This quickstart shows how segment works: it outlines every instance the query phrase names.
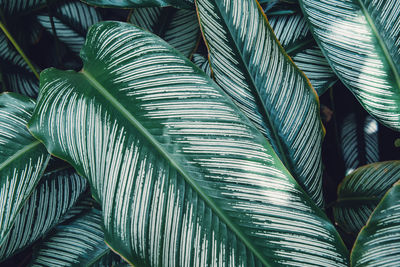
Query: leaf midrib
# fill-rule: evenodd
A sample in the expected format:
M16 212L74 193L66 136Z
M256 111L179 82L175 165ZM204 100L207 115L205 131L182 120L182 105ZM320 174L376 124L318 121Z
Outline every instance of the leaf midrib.
M380 46L384 54L384 56L388 63L395 77L397 88L400 93L400 75L396 67L385 43L382 37L379 33L377 29L373 20L368 12L367 8L361 0L357 0L360 5L362 11L367 21L370 26L373 33L377 39Z
M242 233L242 232L219 207L196 183L191 177L176 161L172 155L162 147L162 146L144 126L112 95L108 92L106 88L99 83L87 70L83 69L80 72L88 81L108 102L130 122L149 143L153 145L160 154L180 173L185 180L203 199L207 204L221 219L241 240L245 245L265 266L269 266L268 262L258 250L257 248L253 246L250 239Z
M23 155L32 150L37 146L41 144L41 142L37 140L23 147L23 148L19 150L10 157L7 158L7 160L0 164L0 172L6 167L13 162Z

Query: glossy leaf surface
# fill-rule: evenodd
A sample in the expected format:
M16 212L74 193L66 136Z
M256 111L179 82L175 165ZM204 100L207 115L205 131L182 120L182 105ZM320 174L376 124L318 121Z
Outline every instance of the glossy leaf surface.
M268 16L268 20L275 33L277 38L294 62L304 73L310 80L311 84L320 96L331 86L337 81L337 77L330 67L324 56L311 35L306 21L302 15L297 13L292 15L284 15Z
M129 20L130 22L159 36L187 57L190 57L197 45L200 36L200 31L196 14L194 10L175 9L171 7L163 8L156 7L152 8L137 8L133 10Z
M100 21L101 19L100 15L96 9L78 1L70 1L58 6L54 13L53 19L56 36L59 40L66 44L74 53L79 53L84 43L87 31L90 26ZM44 13L37 16L40 23L49 33L53 34L53 31L50 16L49 14Z
M346 177L338 187L338 196L337 205L333 208L335 220L340 227L348 233L353 234L357 234L367 221L373 211L383 196L392 185L400 179L400 161L388 161L370 164L359 168Z
M321 144L324 134L319 115L319 105L317 96L306 77L292 62L278 42L263 12L255 1L248 1L230 0L226 1L206 0L196 1L201 27L209 50L211 67L216 81L228 94L257 127L269 140L282 161L297 180L319 206L323 206L322 189L322 177Z
M126 8L149 7L158 7L173 6L177 8L193 9L193 4L194 0L117 0L119 1L111 0L83 0L81 1L93 5L102 7L117 8Z
M94 197L99 200L102 206L106 242L131 263L137 265L164 266L217 264L223 266L244 264L248 266L298 264L306 261L321 265L346 266L347 252L334 227L290 175L278 158L265 138L208 76L161 39L132 25L114 22L103 22L91 28L81 54L85 68L79 73L50 69L42 72L41 91L33 120L29 124L30 129L54 154L71 162L79 172L90 180Z
M377 266L382 267L397 266L400 261L400 182L397 182L384 197L372 214L367 224L360 233L354 245L351 255L351 266Z
M19 213L16 217L14 224L4 243L0 248L0 261L5 259L32 243L42 236L62 220L64 216L73 206L86 188L86 180L78 175L72 169L68 170L63 170L46 173Z
M94 263L105 254L109 253L110 250L104 241L104 234L102 228L101 211L94 209L84 215L78 217L67 224L57 226L54 232L46 237L39 245L39 249L34 254L31 266L89 266Z
M27 97L11 93L0 94L0 212L0 246L3 244L20 210L34 189L42 175L49 159L49 155L43 145L30 134L26 126L35 106L35 102Z
M378 122L370 116L363 117L359 116L354 113L351 113L345 117L340 127L340 133L341 147L345 168L346 175L350 174L356 169L361 166L379 161L378 127Z
M333 69L341 80L353 93L368 112L383 124L400 132L400 52L398 48L400 39L399 0L379 0L375 1L367 0L350 1L334 0L321 1L317 0L300 0L302 10L311 26L311 30Z

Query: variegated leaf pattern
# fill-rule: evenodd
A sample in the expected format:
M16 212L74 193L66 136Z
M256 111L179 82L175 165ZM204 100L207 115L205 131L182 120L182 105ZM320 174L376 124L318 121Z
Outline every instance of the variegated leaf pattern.
M197 66L203 71L210 77L212 77L212 74L210 66L208 59L204 56L200 54L196 53L194 53L192 59L193 63Z
M8 16L14 16L17 14L37 8L45 5L46 4L46 0L0 0L0 9Z
M54 13L53 19L55 31L58 39L67 45L74 53L79 53L84 43L87 31L90 26L100 21L101 17L97 10L76 0L71 2L67 2L59 6ZM49 14L44 13L37 16L40 23L47 31L53 34L53 31L51 21Z
M37 79L30 69L29 67L20 54L12 48L11 48L7 42L6 36L2 33L0 33L0 71L2 75L2 80L7 91L11 91L25 95L31 97L36 97L38 93L39 89L39 83Z
M322 176L321 145L324 133L319 114L319 105L318 98L304 74L296 67L280 45L275 36L262 11L255 0L248 1L230 0L225 1L207 0L196 1L200 24L209 50L211 67L216 81L228 94L264 135L268 138L276 152L292 174L319 206L323 206L322 187Z
M110 253L110 250L104 241L104 234L102 228L101 211L93 209L90 212L78 217L67 224L57 226L54 232L46 237L38 246L39 249L34 254L31 266L89 266L96 262L101 257L105 254Z
M111 0L82 0L82 2L93 5L101 7L118 8L126 8L149 7L158 7L173 6L177 8L193 9L194 0L117 0L119 1Z
M340 130L341 149L342 151L346 175L351 173L357 168L361 166L379 161L378 126L378 122L370 116L363 118L358 118L355 113L349 113L343 120Z
M25 202L34 189L42 175L47 164L49 157L45 147L29 133L26 125L31 116L35 103L34 101L26 97L11 93L4 93L0 95L0 212L0 246L2 246L14 222Z
M267 16L272 15L286 15L298 13L300 10L297 0L258 0L258 2L261 6L263 10L266 14Z
M379 121L388 127L400 131L400 51L399 47L400 41L400 0L361 0L357 1L349 0L328 0L324 1L314 0L300 0L302 10L311 26L311 30L333 69L341 80L352 92L367 111Z
M338 225L346 232L354 235L358 233L361 228L365 225L372 212L383 196L392 185L400 179L400 161L387 161L370 164L359 168L346 177L338 187L338 196L337 203L333 210L335 219Z
M323 266L346 266L347 252L338 234L323 212L319 209L289 174L265 138L212 80L185 57L155 35L129 24L114 22L104 22L90 28L82 54L85 68L79 73L50 69L42 72L41 89L33 120L29 124L30 130L43 141L51 152L73 164L79 172L90 180L93 196L101 202L106 242L131 263L140 266L203 266L207 265L226 266L296 265L307 262Z
M312 37L305 19L301 14L294 14L292 15L268 16L269 22L275 33L277 38L285 49L289 56L291 56L294 62L305 74L309 78L311 83L319 95L321 95L337 81L337 77L330 67L324 56Z
M3 244L0 248L0 261L4 260L25 247L31 244L47 232L62 220L67 211L71 209L86 188L86 180L78 175L72 170L60 170L45 174L41 181L35 189L29 199L16 217L14 224L11 230Z
M351 253L351 266L357 267L360 266L374 266L385 267L398 266L400 259L400 182L397 182L386 194L372 214L367 224L362 230L358 236Z
M152 8L137 8L132 11L129 21L134 24L158 35L187 57L191 56L197 45L199 38L200 31L196 14L194 10L177 9L170 7L165 8L156 7Z

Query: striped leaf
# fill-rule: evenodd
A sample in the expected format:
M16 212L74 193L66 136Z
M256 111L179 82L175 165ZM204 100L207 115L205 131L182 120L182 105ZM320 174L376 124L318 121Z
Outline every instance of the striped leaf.
M378 129L378 123L370 115L362 118L358 117L355 113L351 113L344 118L340 130L341 148L345 166L346 175L350 174L357 168L361 166L379 161Z
M79 53L84 43L87 31L90 26L100 21L101 19L100 15L97 10L78 1L73 1L71 2L67 2L57 7L53 15L54 26L57 38L68 46L74 53ZM42 26L53 35L53 31L51 21L49 14L43 13L37 16L37 18Z
M311 35L305 19L301 14L295 14L291 15L268 16L269 23L273 29L276 36L288 54L292 58L294 62L305 74L309 78L311 83L319 95L321 95L338 80L337 78Z
M101 7L116 8L127 8L150 7L158 7L173 6L177 8L193 9L193 4L194 0L117 0L119 1L111 0L80 0L83 2L93 5Z
M156 7L152 8L135 8L129 18L130 22L159 36L187 57L190 57L197 45L199 38L200 31L196 14L194 10L177 9L170 7L165 8Z
M25 202L33 191L43 173L48 161L49 157L45 147L28 132L26 125L31 116L35 103L33 100L16 94L9 93L0 95L0 247L5 242L6 238L12 227L14 222Z
M360 233L354 245L351 255L351 266L377 266L381 267L398 266L400 259L400 182L397 182L386 194L372 214L367 224Z
M105 22L92 26L81 54L85 66L79 73L49 69L41 74L41 90L34 117L29 124L30 130L43 141L51 152L73 164L77 170L90 180L93 195L102 205L106 242L131 263L140 266L202 266L214 264L222 266L248 266L297 264L309 262L319 265L345 266L347 259L346 249L332 224L289 174L265 138L209 77L186 58L155 35L129 24L114 22Z
M86 180L76 174L72 169L67 170L60 170L45 174L41 181L36 188L15 219L14 224L9 234L0 249L0 261L4 260L20 250L31 244L60 222L63 217L71 208L86 188Z
M36 97L38 93L39 89L39 83L36 77L31 71L29 67L25 61L17 51L10 47L4 34L0 32L0 71L2 75L2 79L6 90L11 91L25 95L31 97Z
M230 0L226 1L206 0L196 1L203 34L209 50L211 67L216 81L269 140L282 161L292 174L319 206L323 206L322 189L321 143L324 135L323 128L319 115L319 105L318 98L304 74L296 67L280 45L275 36L262 11L255 0L248 1Z
M33 9L47 5L46 4L46 0L0 0L0 9L8 16L14 16L21 13L32 10Z
M97 261L105 254L110 253L110 250L104 241L104 235L101 224L101 211L93 209L90 212L78 217L67 224L57 226L54 232L46 237L43 241L38 244L38 249L34 254L31 264L33 266L87 266L91 265Z
M193 63L197 66L210 77L212 77L212 74L210 66L208 59L204 56L200 54L196 53L194 53L192 59Z
M322 2L318 0L300 0L301 6L306 18L311 26L311 30L333 69L341 80L352 92L368 112L383 124L395 130L400 131L400 52L399 46L400 36L400 13L400 0L361 0L357 1L349 0L327 0Z
M335 220L342 229L348 233L356 235L365 224L372 212L388 189L396 182L400 179L400 161L388 161L384 162L374 163L359 168L346 177L338 187L338 195L337 204L333 209Z
M286 15L290 14L299 13L300 9L299 5L297 0L258 0L258 2L261 6L267 16L274 15Z

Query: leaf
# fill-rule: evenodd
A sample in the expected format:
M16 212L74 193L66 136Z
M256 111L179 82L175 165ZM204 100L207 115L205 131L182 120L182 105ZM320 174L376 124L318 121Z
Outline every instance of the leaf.
M202 266L214 263L218 265L274 265L297 264L305 261L327 265L343 266L347 260L347 252L338 234L323 212L314 204L290 175L275 154L265 138L210 78L186 58L155 35L129 24L114 22L102 22L91 28L81 54L85 67L79 73L49 69L42 73L39 101L29 128L55 155L68 161L83 175L90 180L92 194L102 205L106 242L132 264L158 266L198 265Z
M49 155L45 147L28 132L26 125L31 116L35 103L34 101L26 97L16 94L8 93L0 95L0 212L0 246L3 244L19 212L37 184L43 173L49 159Z
M301 14L295 14L292 15L269 16L268 20L277 38L285 49L288 54L292 58L294 62L304 73L310 80L311 83L319 95L321 95L338 80L337 78L320 50L312 37L305 19Z
M177 9L171 7L163 8L156 7L152 8L135 8L129 18L130 22L159 36L187 57L191 56L197 45L199 38L200 31L195 11L191 10Z
M372 214L367 224L360 233L354 245L351 256L351 266L397 266L400 260L400 182L397 182L386 194Z
M367 221L370 215L388 189L396 182L400 179L400 161L387 161L370 164L359 168L346 177L338 187L338 195L337 204L333 209L335 220L342 229L348 233L357 234Z
M29 11L33 9L41 7L46 5L46 0L11 0L13 1L7 0L0 0L0 8L8 17L19 15L24 12Z
M367 111L379 121L388 127L400 131L400 51L397 46L400 36L400 9L396 8L398 4L397 0L377 1L352 1L340 2L333 0L322 1L308 0L300 0L301 6L306 18L310 24L312 32L333 69L341 80L352 92Z
M39 245L39 249L34 254L31 266L72 266L76 265L83 266L88 266L94 263L105 254L110 252L110 250L104 242L104 235L101 224L101 211L93 209L91 211L79 217L68 224L57 226L54 232L46 237Z
M6 90L15 92L31 97L36 97L38 93L39 89L39 84L37 79L31 71L29 67L23 58L16 51L9 47L6 37L3 33L0 33L0 69L5 87Z
M158 7L173 6L177 8L193 9L193 4L194 0L117 0L119 1L111 0L80 0L83 2L93 5L101 7L116 8L127 8L150 7Z
M197 53L193 54L192 62L197 66L210 77L212 77L212 74L209 62L207 58L200 54Z
M55 31L58 39L63 42L75 53L79 53L84 43L87 31L90 26L100 21L101 19L100 15L97 10L78 1L71 1L58 6L54 14L53 18ZM47 13L43 13L37 16L40 23L47 31L53 34L53 31L50 17Z
M318 97L305 76L293 63L281 47L268 23L264 14L255 1L228 1L200 0L196 2L203 35L207 43L211 67L216 81L268 139L284 164L311 197L319 206L323 206L322 187L322 177L321 144L324 132L320 118Z
M9 234L0 249L0 261L5 259L31 244L60 222L63 217L73 206L86 188L86 180L76 174L72 169L67 170L60 170L45 174L41 181L16 217L14 224Z
M378 129L378 122L369 116L362 118L358 117L355 113L351 113L344 118L340 131L341 147L346 171L346 175L350 174L357 168L361 166L379 161Z

